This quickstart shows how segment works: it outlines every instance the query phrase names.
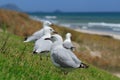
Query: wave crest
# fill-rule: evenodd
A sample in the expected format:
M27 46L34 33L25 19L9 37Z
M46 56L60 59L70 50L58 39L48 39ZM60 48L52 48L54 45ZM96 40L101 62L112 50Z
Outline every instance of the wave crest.
M116 27L120 27L120 24L116 23L108 23L102 22L96 23L92 22L94 23L91 22L89 24L88 22L88 27L95 26L108 27L112 27L110 28Z

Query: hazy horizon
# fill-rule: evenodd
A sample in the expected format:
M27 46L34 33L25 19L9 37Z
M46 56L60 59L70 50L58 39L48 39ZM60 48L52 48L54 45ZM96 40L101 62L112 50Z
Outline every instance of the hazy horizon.
M0 2L0 6L7 4L14 4L18 6L18 7L24 11L29 12L52 12L56 10L59 10L63 12L120 12L120 8L118 7L120 7L119 3L120 5L120 0L113 0L115 1L111 0L112 1L108 0L99 0L101 1L95 0L91 0L93 1L87 0L70 0L72 1L66 0L62 0L58 1L54 0L47 1L49 0L33 0L35 1L22 0L18 1L14 0L4 1L6 0L1 0Z

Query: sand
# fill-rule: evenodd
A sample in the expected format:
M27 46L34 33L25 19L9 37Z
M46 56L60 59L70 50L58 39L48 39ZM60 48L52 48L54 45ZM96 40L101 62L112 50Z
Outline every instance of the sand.
M120 35L111 33L99 31L88 30L82 29L75 29L75 30L83 33L94 34L104 36L112 37L112 38L120 40Z

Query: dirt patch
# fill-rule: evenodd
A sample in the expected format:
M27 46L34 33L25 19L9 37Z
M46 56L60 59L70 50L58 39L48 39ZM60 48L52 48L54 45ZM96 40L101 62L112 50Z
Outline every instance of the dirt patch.
M3 32L2 28L1 30L0 28L0 32Z
M97 57L101 58L102 56L101 57L101 52L97 51L92 51L87 45L86 48L90 53L91 56L93 57Z
M120 78L120 73L114 73L112 74Z

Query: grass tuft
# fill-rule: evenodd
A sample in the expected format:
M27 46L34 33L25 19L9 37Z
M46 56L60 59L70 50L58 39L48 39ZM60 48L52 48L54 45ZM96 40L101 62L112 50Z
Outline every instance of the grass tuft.
M78 69L72 70L72 71L67 74L69 75L64 75L62 71L58 68L55 67L52 63L50 58L49 57L47 62L46 57L47 56L43 56L43 60L42 61L39 59L39 55L33 55L32 53L33 43L23 43L22 38L19 37L11 34L9 34L9 39L7 33L0 33L0 43L1 41L0 45L2 44L2 45L0 48L5 44L3 48L6 48L7 45L7 51L4 52L4 54L0 53L0 80L33 80L118 80L120 79L114 76L109 73L99 69L91 65L90 64L90 68L86 69Z

